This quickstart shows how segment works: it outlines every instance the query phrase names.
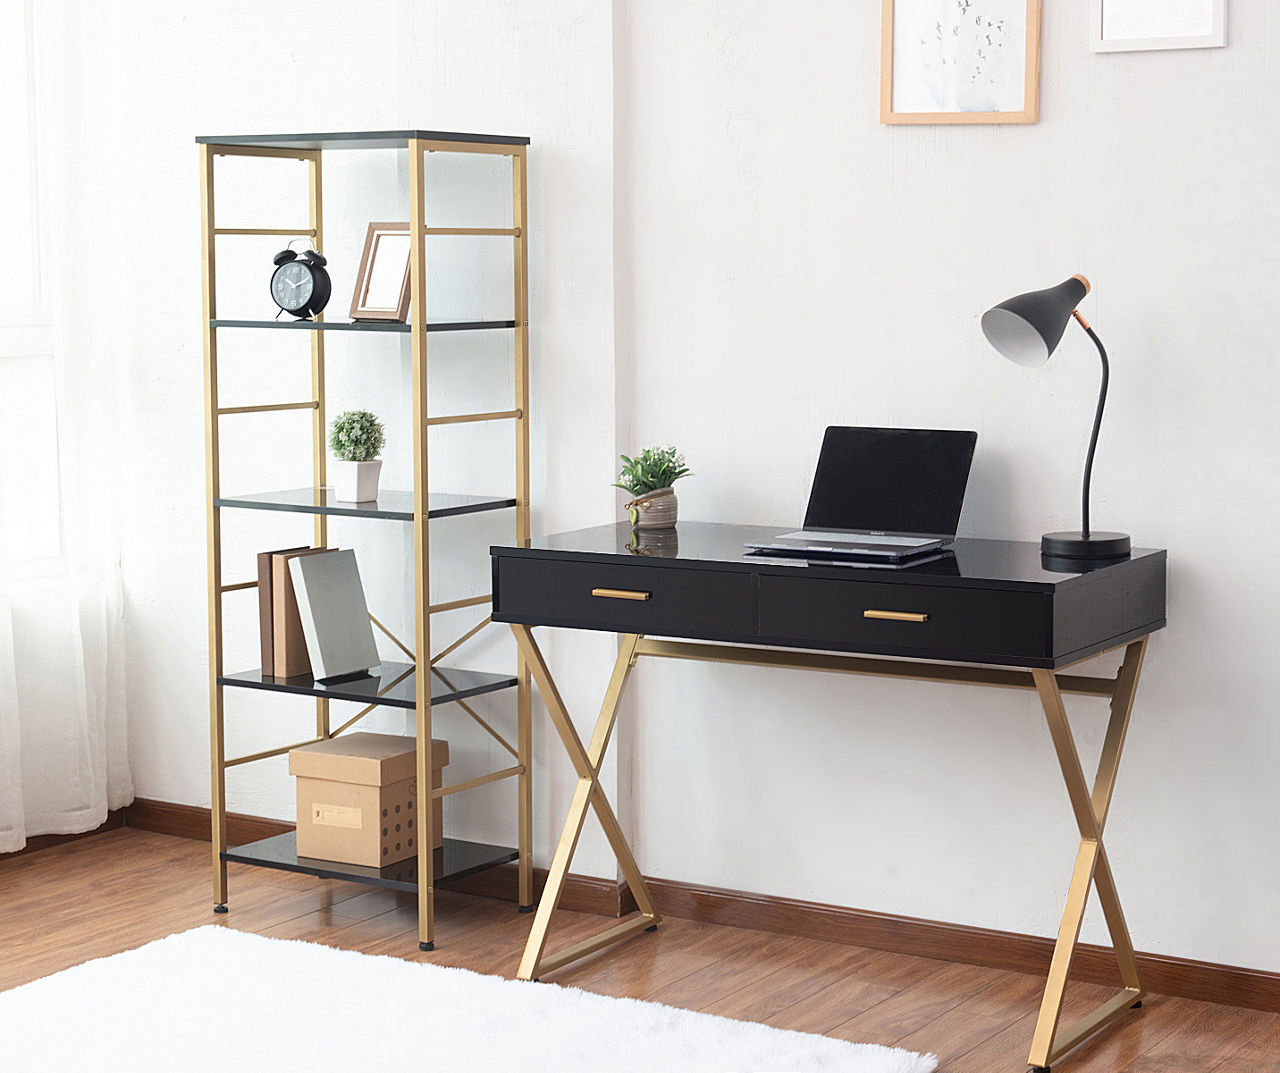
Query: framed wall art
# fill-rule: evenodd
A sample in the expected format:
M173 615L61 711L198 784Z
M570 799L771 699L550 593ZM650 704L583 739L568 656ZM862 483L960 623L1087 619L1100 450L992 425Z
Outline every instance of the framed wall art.
M1041 0L882 0L881 122L887 124L982 123L1036 123L1038 118Z
M1094 52L1118 52L1221 47L1225 45L1226 0L1091 0L1091 47Z
M411 249L409 223L369 223L350 311L352 320L385 320L403 322L407 319L410 297L410 267Z

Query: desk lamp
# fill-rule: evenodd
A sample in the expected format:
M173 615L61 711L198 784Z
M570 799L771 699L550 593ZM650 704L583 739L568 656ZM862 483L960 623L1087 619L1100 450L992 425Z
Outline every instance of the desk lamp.
M1045 364L1060 342L1068 322L1073 316L1095 344L1101 359L1102 375L1095 416L1085 464L1082 492L1082 530L1044 534L1041 543L1042 554L1049 558L1081 561L1123 558L1130 553L1130 537L1124 533L1092 531L1090 527L1090 491L1091 473L1109 382L1109 364L1104 345L1076 307L1092 287L1083 275L1076 275L1054 287L1022 294L1004 301L982 315L981 326L986 338L1000 354L1019 365L1034 367Z

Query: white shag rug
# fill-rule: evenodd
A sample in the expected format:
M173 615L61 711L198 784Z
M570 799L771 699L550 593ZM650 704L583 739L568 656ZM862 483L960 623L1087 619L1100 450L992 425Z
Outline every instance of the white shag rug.
M0 1067L8 1073L227 1073L233 1071L335 1073L388 1068L446 1073L624 1073L761 1073L765 1071L864 1073L933 1073L935 1058L875 1045L862 1045L544 983L524 983L458 969L344 951L305 942L271 939L210 924L0 993Z

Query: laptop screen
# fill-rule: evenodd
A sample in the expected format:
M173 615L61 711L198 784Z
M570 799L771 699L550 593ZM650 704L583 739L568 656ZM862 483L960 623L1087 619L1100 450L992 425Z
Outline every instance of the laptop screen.
M803 524L806 529L847 529L954 537L957 528L978 433L970 431L871 428L831 426L826 431Z

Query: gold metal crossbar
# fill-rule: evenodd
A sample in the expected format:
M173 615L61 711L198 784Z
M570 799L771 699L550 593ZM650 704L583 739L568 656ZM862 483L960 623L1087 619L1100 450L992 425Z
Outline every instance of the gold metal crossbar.
M301 402L252 405L233 407L224 407L217 410L219 416L238 414L296 410L314 410L319 408L319 402L313 400Z
M434 614L468 607L491 604L492 600L492 594L483 594L483 595L436 604L429 605L428 610L430 614Z
M294 749L317 743L324 740L324 738L315 737L296 743L226 760L223 765L229 768L273 757L287 753Z
M248 581L222 585L219 590L223 594L235 591L239 591L257 588L259 583L255 580Z
M380 706L374 703L368 705L326 736L336 738ZM415 669L411 667L402 672L378 692L378 696L382 696L413 674Z
M216 235L265 236L295 236L302 237L315 236L317 232L316 228L310 227L306 228L215 228L213 232Z
M470 705L460 699L453 700L466 714L513 756L518 758L520 754L517 748L513 746ZM435 668L437 661L459 646L486 626L492 619L487 616L483 621L465 633L454 643L431 659L429 663L434 674L451 689L455 688L448 678L447 673ZM416 655L402 641L374 616L370 614L370 620L412 660L416 661ZM522 765L519 771L512 769L515 774L527 774L527 765ZM391 684L395 685L412 671L407 671ZM358 715L357 719L371 711L374 706L370 706ZM348 727L350 722L341 726L335 735Z
M231 156L256 157L318 162L320 157L321 150L293 149L265 146L226 145L208 143L207 148L207 155L227 157ZM211 177L206 185L211 194L212 188Z
M432 798L437 799L483 785L517 776L525 773L526 769L523 765L517 765L512 767L483 775L458 783L434 789L431 794Z
M372 624L376 627L386 636L412 661L417 660L414 652L409 648L387 627L370 612L369 617Z
M448 646L431 657L430 664L433 666L476 635L493 621L491 616L487 616L468 630Z
M460 699L456 699L454 703L513 756L520 758L521 753L507 741L504 737L476 712L472 706ZM433 673L451 689L455 688L453 684L449 679L446 672L438 669L433 669ZM522 761L527 771L527 761Z
M428 227L424 229L427 236L501 236L520 237L521 229L517 227L507 228L467 228L445 227Z
M870 659L856 656L718 644L648 640L636 635L621 635L617 660L589 745L584 748L528 625L512 624L513 635L579 779L517 975L524 980L536 979L609 945L655 927L661 918L599 781L599 773L630 672L639 657L647 656L1035 690L1042 704L1081 839L1028 1060L1041 1073L1055 1060L1138 1004L1145 993L1102 838L1147 642L1145 637L1128 644L1115 679L1065 675L1049 669L1022 670L907 660ZM638 906L640 915L549 956L545 953L551 922L559 902L588 809L595 810ZM1060 1026L1063 1001L1090 889L1096 887L1124 986L1113 998L1069 1026ZM1094 783L1087 783L1061 697L1066 692L1110 698L1111 713Z
M435 152L502 155L524 158L526 147L522 144L513 144L490 142L463 142L426 139L412 139L410 143L411 155L415 151L431 153ZM523 199L523 189L517 196L518 201Z
M640 655L752 666L781 667L870 676L1024 689L1036 689L1036 683L1031 672L965 665L868 658L841 655L642 639L636 653ZM1117 685L1114 679L1058 675L1060 691L1087 695L1110 697Z
M476 413L430 417L426 419L426 425L435 426L465 423L517 419L522 416L522 411L517 409L508 411Z

